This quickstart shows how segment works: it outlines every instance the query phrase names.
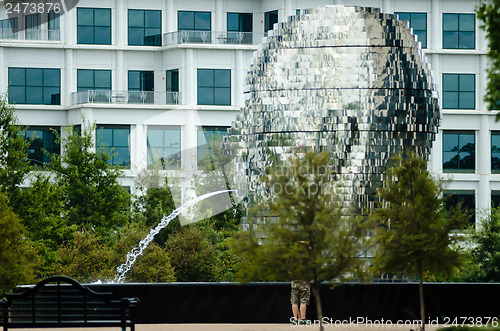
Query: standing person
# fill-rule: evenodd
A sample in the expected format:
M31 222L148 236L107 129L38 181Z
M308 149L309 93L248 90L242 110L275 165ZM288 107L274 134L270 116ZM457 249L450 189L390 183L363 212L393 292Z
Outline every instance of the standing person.
M297 324L306 324L306 310L310 300L310 286L308 282L304 281L292 281L291 286L291 301L293 316L290 322Z

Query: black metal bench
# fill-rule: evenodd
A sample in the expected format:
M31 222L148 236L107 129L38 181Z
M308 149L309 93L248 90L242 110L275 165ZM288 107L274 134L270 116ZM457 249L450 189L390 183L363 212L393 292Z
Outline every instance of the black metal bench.
M125 331L128 326L133 331L135 327L133 312L134 308L140 301L136 298L123 298L119 301L111 299L112 293L97 293L83 286L71 278L60 276L54 276L43 280L34 287L22 293L6 294L7 300L0 300L1 315L0 322L5 331L11 328L38 328L79 327L120 327Z

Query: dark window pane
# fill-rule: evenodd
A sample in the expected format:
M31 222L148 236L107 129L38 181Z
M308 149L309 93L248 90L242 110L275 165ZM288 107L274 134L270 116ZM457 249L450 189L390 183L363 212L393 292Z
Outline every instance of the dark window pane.
M211 13L209 12L195 12L195 30L210 31L211 29Z
M458 48L459 43L458 42L458 32L454 31L455 32L450 32L444 31L443 34L443 48L448 49L454 49Z
M266 12L265 15L265 20L264 24L265 32L266 32L273 29L273 25L278 22L278 11L276 10L274 11Z
M474 109L475 107L475 96L474 92L462 92L460 93L460 97L459 108L462 109Z
M230 105L231 103L231 92L230 88L215 88L214 104L217 105Z
M128 146L129 144L129 134L130 130L128 129L114 129L113 132L114 146Z
M161 130L148 129L147 138L147 143L148 147L163 147L163 131Z
M459 35L459 44L461 49L474 49L475 47L475 33L473 32L460 32Z
M459 107L459 93L457 92L450 92L444 91L443 94L443 108L446 109L458 109Z
M458 31L459 26L458 19L458 14L443 14L443 31Z
M111 43L111 28L109 27L95 27L94 32L95 33L94 38L94 43L97 44L110 45Z
M93 89L94 85L94 79L93 70L85 70L79 69L77 73L77 82L78 88L86 88Z
M145 24L144 19L144 11L142 10L135 10L129 9L128 12L128 26L131 27L139 27L144 28Z
M194 30L195 25L194 22L194 12L179 11L178 14L178 30Z
M447 152L450 151L458 151L459 149L459 143L458 134L454 134L444 133L443 136L443 150Z
M178 92L179 90L179 71L177 70L168 70L166 73L166 91L169 92Z
M394 13L398 15L398 19L400 20L404 20L405 21L410 22L410 13L406 13L398 12L396 13Z
M43 88L41 87L27 87L26 92L26 102L29 104L43 104Z
M109 70L96 70L95 73L95 84L94 88L97 89L103 89L110 90L111 88L111 71Z
M475 30L475 15L473 14L460 14L459 19L459 30L462 31L469 31L474 32Z
M211 86L209 87L213 86L214 83L213 70L209 69L198 69L198 86L204 86L202 87Z
M143 45L144 43L144 29L142 28L129 28L128 31L128 44L137 46L138 45Z
M46 86L52 86L52 87L56 86L60 86L60 70L58 69L44 69L43 72L44 77L43 80L43 85Z
M111 25L111 10L109 9L104 8L100 8L98 9L94 9L94 25L99 26L106 27L110 27Z
M93 26L94 24L94 13L93 9L89 8L78 8L77 13L77 24L80 25L84 25Z
M427 33L426 31L422 31L414 30L414 34L418 36L418 41L421 42L421 47L423 48L427 48L427 39L426 37Z
M79 26L77 29L77 35L78 33L77 42L79 44L93 44L94 42L94 31L93 27L85 26Z
M10 85L22 85L24 86L26 81L25 78L25 69L19 68L10 68L8 69L9 81Z
M44 104L59 105L60 103L60 92L59 88L54 88L44 88L44 97L43 102Z
M156 28L160 29L161 27L161 11L157 10L148 10L146 11L145 12L145 27L148 28Z
M240 31L239 28L239 14L237 13L227 13L227 31Z
M26 89L23 85L23 87L14 86L10 86L9 89L9 103L25 104L26 102Z
M41 69L33 69L29 68L31 69L26 69L26 85L29 86L42 86L43 84L43 70Z
M475 91L475 75L466 74L462 74L459 78L460 86L459 84L460 91Z
M230 87L231 83L230 70L215 70L215 75L214 80L215 78L214 86L217 87Z
M213 88L199 87L198 90L198 104L203 105L213 105L214 103L214 90Z
M458 154L453 152L444 152L443 155L443 169L458 169Z
M411 27L415 30L427 30L427 21L426 17L427 17L426 13L412 13L411 16Z
M140 84L140 72L138 71L129 71L128 74L128 89L131 90L140 90L141 85Z

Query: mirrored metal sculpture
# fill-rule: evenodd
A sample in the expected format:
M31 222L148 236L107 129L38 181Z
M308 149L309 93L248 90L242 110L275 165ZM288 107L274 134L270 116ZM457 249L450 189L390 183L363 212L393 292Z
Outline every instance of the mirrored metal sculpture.
M332 155L331 166L336 175L335 179L340 186L338 197L346 208L354 208L356 212L365 213L374 206L375 186L380 184L388 161L393 155L408 147L427 158L439 124L440 114L435 87L429 67L415 37L405 21L397 20L395 15L381 13L379 9L356 7L328 6L304 11L301 15L290 17L287 22L277 24L255 54L245 83L246 105L233 124L225 143L236 162L234 184L236 189L248 193L248 206L269 198L269 188L261 181L267 168L278 160L285 160L297 152L316 152L327 151Z

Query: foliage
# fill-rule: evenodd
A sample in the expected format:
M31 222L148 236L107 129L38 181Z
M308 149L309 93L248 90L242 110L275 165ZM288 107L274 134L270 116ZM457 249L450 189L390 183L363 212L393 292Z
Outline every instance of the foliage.
M110 235L118 226L122 226L128 221L129 215L130 196L118 181L121 171L116 167L108 165L109 155L104 151L97 153L95 149L95 144L92 137L94 126L88 126L81 133L77 130L70 130L63 144L64 148L62 155L54 155L52 159L52 166L57 184L61 190L64 203L63 216L68 225L84 226L104 235Z
M500 282L500 209L493 209L489 215L483 219L480 227L472 233L471 237L472 241L471 262L465 274L465 280L477 282Z
M373 219L382 225L377 235L379 247L374 263L380 271L394 273L401 273L419 277L420 283L421 317L424 322L425 318L422 286L425 272L447 274L452 272L455 267L461 264L461 258L459 253L451 249L451 245L460 237L449 235L453 230L460 229L467 220L466 215L459 209L447 215L441 195L442 194L441 183L435 181L427 170L427 162L412 152L408 152L406 156L401 155L395 158L395 163L386 173L384 187L380 189L379 193L385 204L373 213Z
M301 157L295 154L288 164L284 165L284 169L276 166L270 170L270 175L265 178L272 189L273 200L267 205L261 204L255 212L255 216L277 215L278 219L275 224L256 224L263 228L261 235L252 231L240 231L237 238L231 242L232 250L244 258L237 275L242 281L259 280L284 281L299 280L310 281L318 312L318 320L322 320L321 302L319 295L319 284L323 281L342 281L352 275L362 275L365 270L363 261L359 257L369 243L364 231L370 226L365 219L348 215L335 199L334 175L330 166L330 155L325 152L320 154L308 153Z
M184 227L174 235L170 237L166 245L166 248L171 260L171 263L175 270L175 274L177 281L188 282L216 281L216 267L217 257L214 246L207 239L202 231L193 225L189 225Z
M113 259L114 255L114 250L102 240L98 234L93 231L82 229L74 233L74 241L60 248L59 253L61 264L57 273L71 277L81 282L91 282L100 279L111 279L114 274L114 263Z
M9 205L15 208L24 202L16 196L19 192L18 187L24 180L31 168L27 159L27 151L30 143L24 137L24 128L20 126L12 108L8 104L5 96L0 96L0 188L8 198Z
M23 250L26 249L26 242L24 237L25 229L22 225L21 222L8 205L7 199L3 193L0 193L0 295L8 292L18 284L31 281L33 280L32 264L28 260Z
M485 23L481 27L486 31L486 35L489 43L488 57L492 65L488 69L488 83L485 98L486 101L490 110L498 110L500 105L500 0L483 1L477 12L477 17ZM500 112L496 117L497 121L500 119Z
M139 256L129 272L126 274L125 281L130 282L171 282L175 281L174 268L172 267L168 253L157 244L153 242L146 249L141 256ZM120 231L120 238L116 245L116 266L125 262L126 254L134 247L138 245L140 241L148 234L149 230L144 224L135 222L129 224Z

